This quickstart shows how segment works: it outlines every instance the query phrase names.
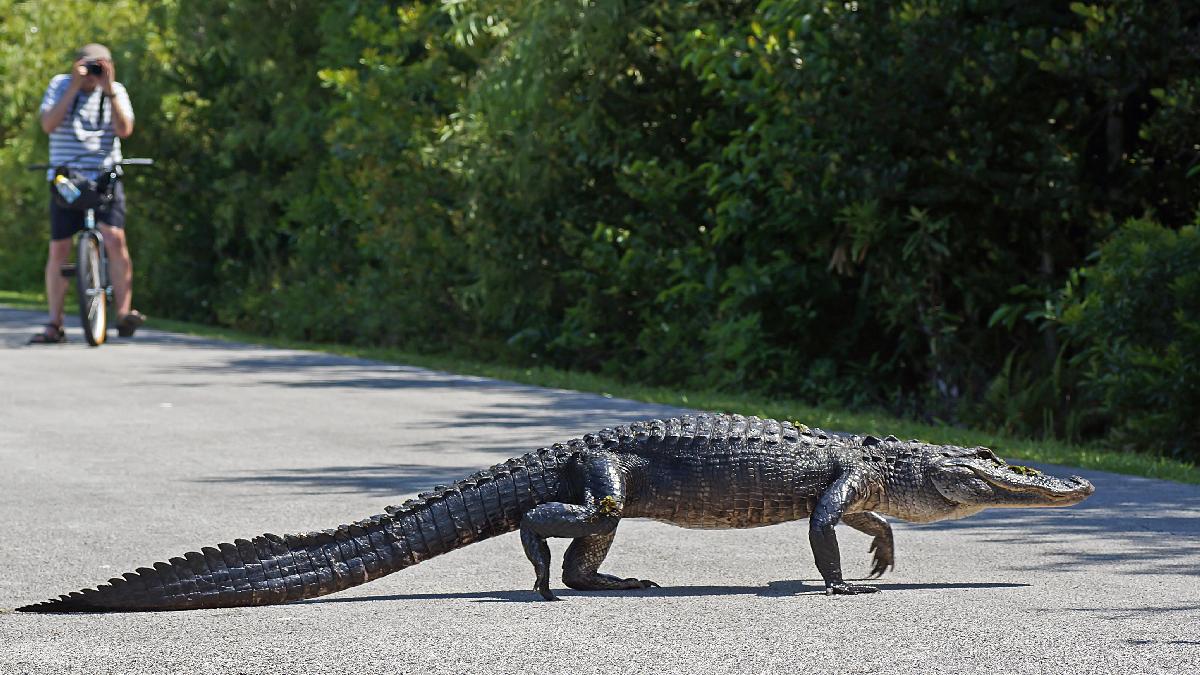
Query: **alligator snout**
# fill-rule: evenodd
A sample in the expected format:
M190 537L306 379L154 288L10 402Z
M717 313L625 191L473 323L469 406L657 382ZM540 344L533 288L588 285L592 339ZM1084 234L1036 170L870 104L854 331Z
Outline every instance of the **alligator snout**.
M1089 481L1080 476L1074 475L1070 477L1071 481L1076 484L1076 492L1081 494L1086 497L1092 495L1095 491L1094 485Z

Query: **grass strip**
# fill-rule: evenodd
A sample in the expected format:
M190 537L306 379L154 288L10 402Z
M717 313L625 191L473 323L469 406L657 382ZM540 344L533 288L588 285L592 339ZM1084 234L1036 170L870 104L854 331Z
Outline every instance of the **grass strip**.
M7 306L13 308L46 311L45 295L41 293L21 292L0 290L0 306Z
M943 424L928 424L893 416L886 413L811 406L800 402L712 391L690 391L625 383L593 374L569 371L541 366L532 368L480 362L453 356L422 354L393 349L307 342L253 334L227 328L152 317L149 328L202 337L289 349L308 350L498 379L530 385L587 392L651 403L799 421L812 427L882 436L891 434L901 438L917 438L930 443L992 447L1001 457L1107 471L1116 473L1200 484L1200 466L1166 457L1109 449L1099 444L1070 444L1052 440L1031 440ZM44 294L0 290L0 304L22 309L44 310Z

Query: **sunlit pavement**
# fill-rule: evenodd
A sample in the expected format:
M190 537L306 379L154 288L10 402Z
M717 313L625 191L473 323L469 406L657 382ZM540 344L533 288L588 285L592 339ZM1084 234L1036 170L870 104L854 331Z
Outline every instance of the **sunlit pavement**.
M531 449L610 425L673 412L645 404L320 354L214 341L142 329L135 338L89 349L76 325L66 346L24 346L43 318L37 312L0 310L0 673L153 673L433 672L1190 672L1200 660L1200 487L1076 470L1097 485L1097 495L1078 508L988 512L968 520L922 526L896 524L898 567L881 581L885 592L870 596L822 596L802 523L736 532L689 531L637 520L623 522L604 571L656 580L663 588L620 594L562 592L565 602L544 603L531 590L533 573L514 534L483 542L343 593L294 605L185 612L55 616L11 613L11 608L89 586L137 567L238 537L322 529L376 513L416 493ZM839 527L845 565L852 574L868 570L867 537ZM566 542L553 542L556 567Z

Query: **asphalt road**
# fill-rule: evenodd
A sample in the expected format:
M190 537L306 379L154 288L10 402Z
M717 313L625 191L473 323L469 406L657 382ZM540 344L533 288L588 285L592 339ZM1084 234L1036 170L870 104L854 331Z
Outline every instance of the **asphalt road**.
M691 531L639 520L623 522L605 571L657 580L664 588L618 594L561 593L566 602L542 603L531 590L533 573L514 534L483 542L343 593L288 606L182 612L59 616L12 613L11 608L89 586L148 563L237 537L321 529L383 511L384 506L530 449L605 426L673 412L634 402L313 353L212 341L148 330L91 350L75 328L67 346L24 347L41 319L35 312L0 310L0 673L546 672L551 673L920 672L1195 672L1200 655L1200 487L1079 470L1097 486L1096 496L1074 509L990 511L967 520L921 526L896 524L898 567L882 580L885 592L870 596L825 597L800 523L731 532ZM839 527L849 573L867 572L867 537ZM566 542L552 546L557 566Z

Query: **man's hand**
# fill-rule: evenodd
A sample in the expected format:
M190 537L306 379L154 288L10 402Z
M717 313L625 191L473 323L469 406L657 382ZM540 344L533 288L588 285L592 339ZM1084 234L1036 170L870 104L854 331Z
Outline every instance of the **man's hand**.
M108 60L100 60L98 62L102 70L101 74L98 76L99 84L104 94L112 97L114 93L113 90L113 84L116 80L115 71L115 66L113 62Z
M119 99L114 94L114 84L116 80L114 63L109 60L99 60L102 71L98 78L103 93L109 97L112 106L111 120L115 134L122 139L128 138L133 132L133 121L128 111L123 108Z
M88 74L86 59L79 59L73 65L71 69L71 79L69 84L68 91L78 91L83 85Z

